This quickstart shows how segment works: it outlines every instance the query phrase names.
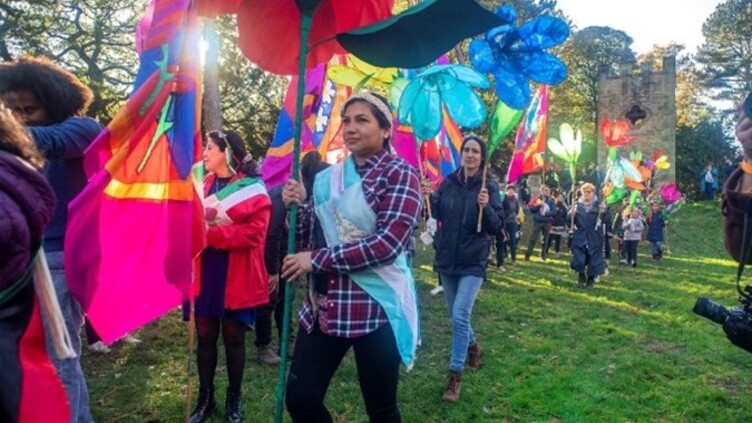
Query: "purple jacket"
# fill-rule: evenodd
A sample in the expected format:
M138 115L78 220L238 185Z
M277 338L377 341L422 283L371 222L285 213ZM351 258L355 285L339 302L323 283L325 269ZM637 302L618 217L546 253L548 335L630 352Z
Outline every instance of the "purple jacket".
M29 265L32 258L40 245L45 228L50 221L55 210L55 197L51 187L43 174L35 170L16 156L0 150L0 252L0 292L18 280Z

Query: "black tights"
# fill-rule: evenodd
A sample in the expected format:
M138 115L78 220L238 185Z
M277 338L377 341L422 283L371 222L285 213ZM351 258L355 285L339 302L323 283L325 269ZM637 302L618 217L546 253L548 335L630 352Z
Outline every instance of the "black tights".
M240 392L245 360L245 325L239 321L229 318L200 317L196 316L196 325L198 338L197 359L200 387L201 391L212 389L217 363L217 343L221 321L223 342L225 347L229 385L228 392Z

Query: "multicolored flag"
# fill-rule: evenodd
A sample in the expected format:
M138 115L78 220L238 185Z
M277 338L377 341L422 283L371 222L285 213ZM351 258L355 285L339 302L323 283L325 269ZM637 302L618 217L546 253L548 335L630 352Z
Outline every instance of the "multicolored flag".
M548 85L540 85L526 112L524 119L517 132L514 151L507 175L507 183L515 184L520 175L536 172L542 168L544 161L543 156L546 150L546 142L548 123Z
M350 93L350 88L336 85L326 76L327 64L321 64L306 72L303 118L303 124L301 130L301 155L316 149L326 161L328 151L342 147L342 142L340 129L341 123L340 110ZM297 80L295 75L290 81L272 142L261 166L262 178L269 189L286 181L291 175ZM329 64L341 63L345 56L336 56Z
M71 291L80 303L94 328L104 342L108 343L170 311L187 298L190 291L192 259L202 250L205 238L202 201L203 166L201 162L202 139L200 129L201 98L200 45L200 21L190 0L152 0L137 29L136 42L140 57L140 65L132 93L125 106L87 151L84 166L90 182L79 196L71 202L65 242L66 274Z

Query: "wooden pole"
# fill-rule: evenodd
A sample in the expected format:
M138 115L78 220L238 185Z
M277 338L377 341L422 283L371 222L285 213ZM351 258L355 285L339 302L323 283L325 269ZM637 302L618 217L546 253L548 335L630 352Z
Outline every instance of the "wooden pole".
M482 176L482 179L481 190L485 188L486 188L487 172L488 165L484 164ZM480 233L482 228L483 208L484 207L479 207L479 212L477 228L477 232ZM489 200L490 198L490 192L489 194Z

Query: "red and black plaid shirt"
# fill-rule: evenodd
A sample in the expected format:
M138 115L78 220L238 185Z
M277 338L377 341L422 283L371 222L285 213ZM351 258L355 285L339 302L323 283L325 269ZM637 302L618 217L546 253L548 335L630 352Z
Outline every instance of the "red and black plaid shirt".
M347 276L348 272L358 271L393 263L399 254L407 251L413 229L420 214L421 204L418 178L413 168L403 161L382 150L357 167L366 201L376 214L376 229L374 233L354 242L312 250L313 271L328 274L327 295L318 295L315 300L319 306L319 318L314 317L311 299L307 298L299 314L301 323L306 331L311 332L317 320L323 332L333 336L346 337L358 337L369 333L388 322L385 312L378 303ZM301 218L297 229L300 235L311 245L315 216L312 197L301 209Z

